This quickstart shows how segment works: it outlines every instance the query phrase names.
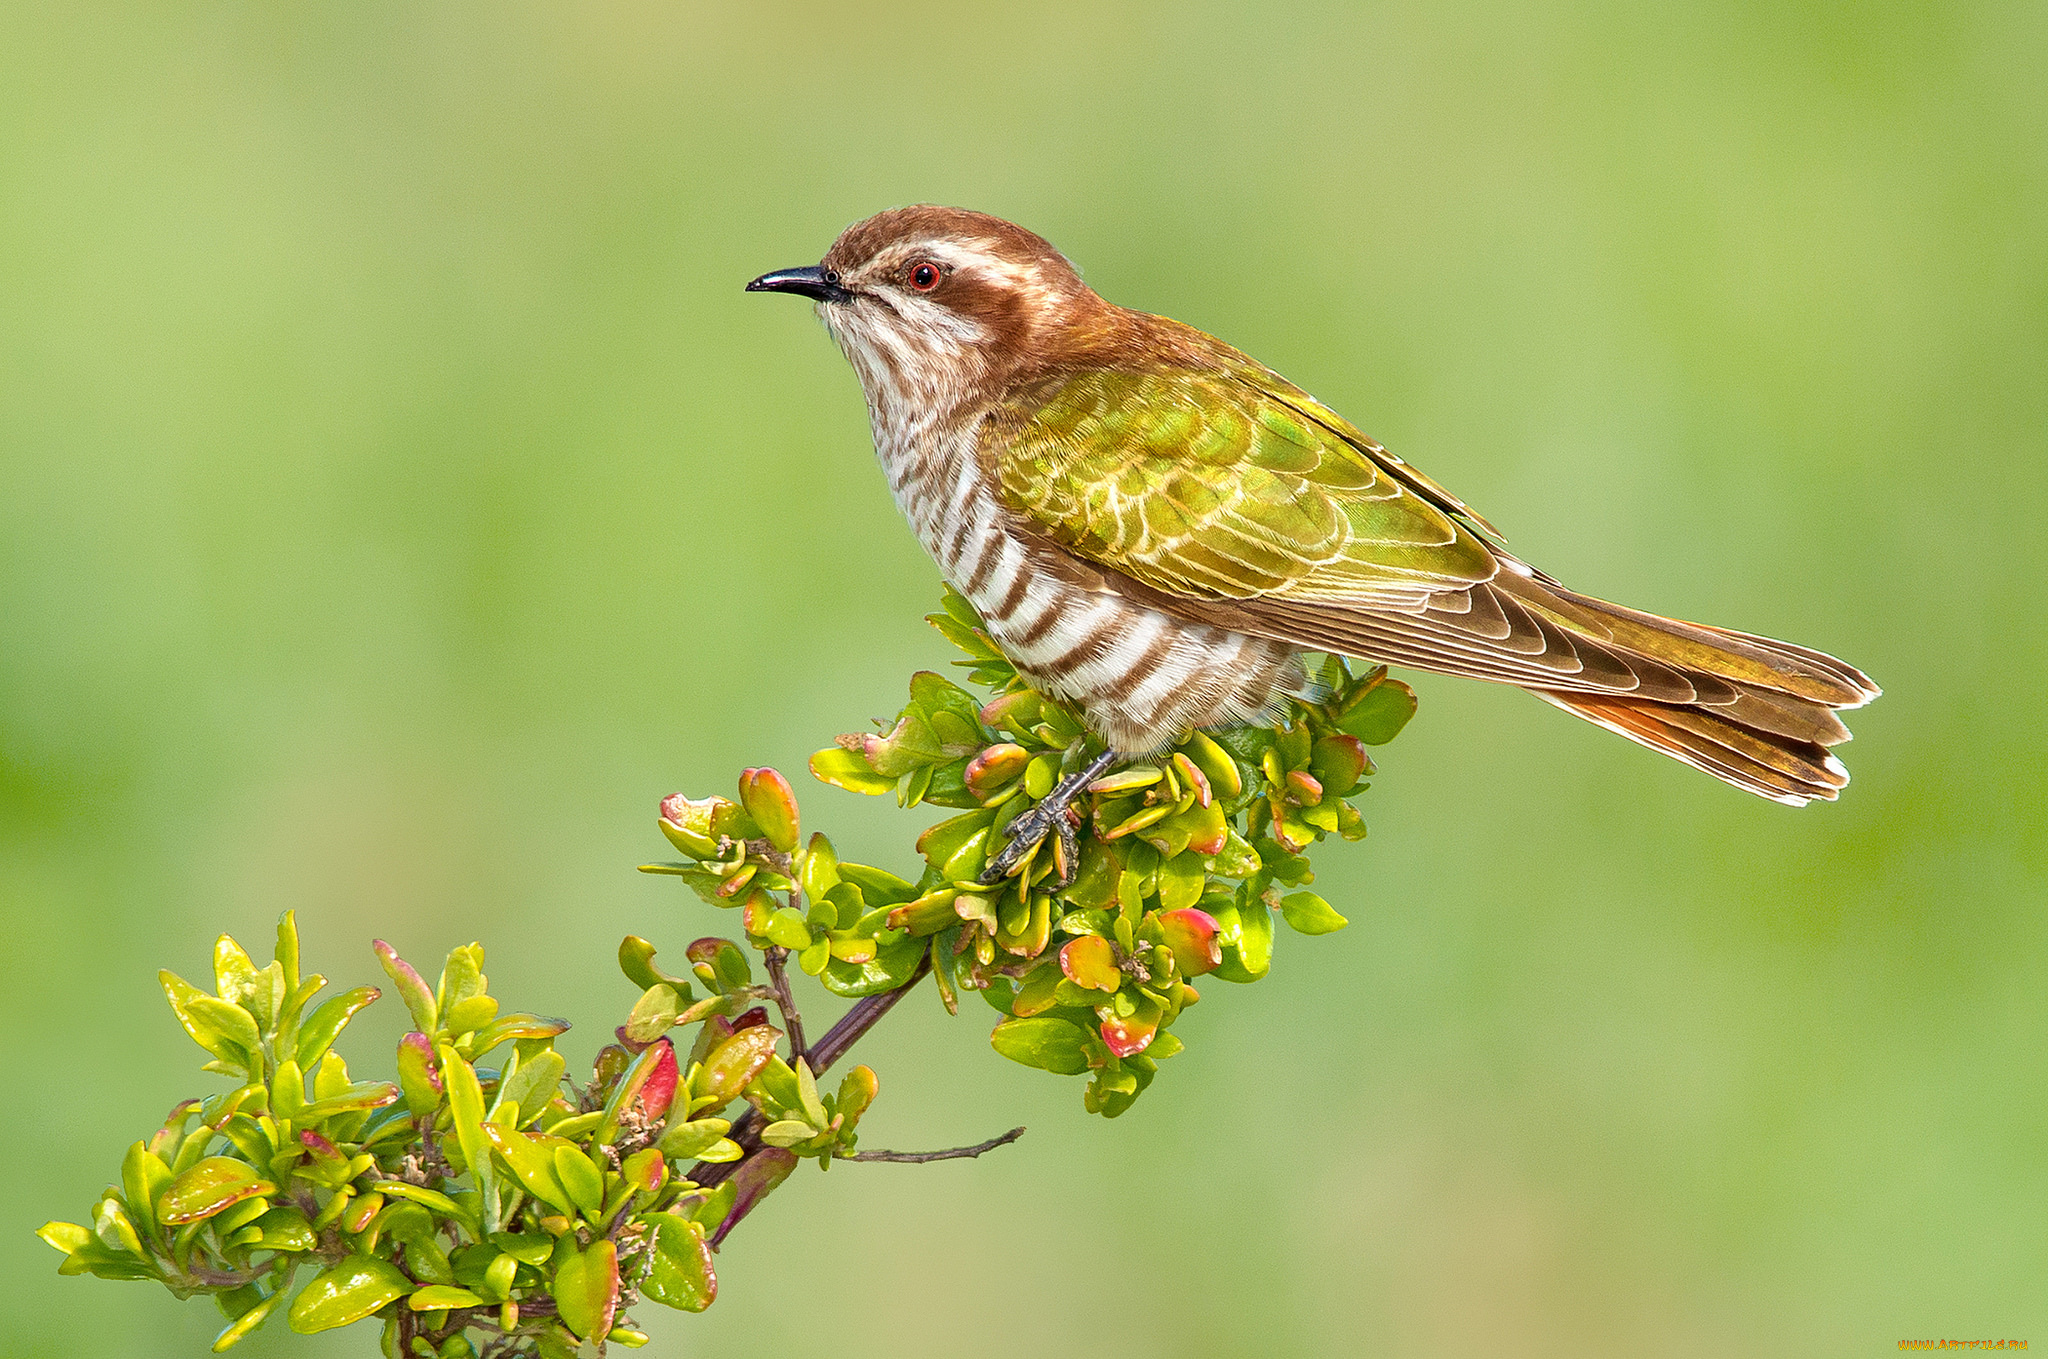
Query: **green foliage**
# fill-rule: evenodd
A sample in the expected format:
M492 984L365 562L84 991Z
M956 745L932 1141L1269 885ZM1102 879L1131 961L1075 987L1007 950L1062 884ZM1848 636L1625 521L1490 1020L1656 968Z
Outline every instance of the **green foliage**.
M839 995L867 995L901 986L928 963L949 1012L962 991L977 991L1002 1015L991 1041L1005 1057L1062 1074L1089 1074L1085 1107L1112 1117L1126 1110L1181 1044L1167 1030L1200 997L1193 980L1206 975L1244 984L1265 976L1272 960L1274 912L1300 934L1330 933L1347 923L1321 896L1297 889L1314 880L1307 851L1329 833L1358 840L1366 830L1353 802L1374 769L1365 747L1391 741L1415 710L1413 692L1378 668L1356 677L1334 656L1315 667L1320 702L1290 703L1276 726L1193 734L1170 751L1096 780L1081 805L1077 864L1061 864L1058 837L1049 837L996 886L978 881L1013 821L1102 748L1073 710L1028 688L995 647L968 603L950 590L932 625L963 650L975 695L931 671L912 677L909 703L885 731L846 736L810 761L817 779L853 791L963 810L917 838L923 864L916 882L841 860L822 833L793 855L800 815L788 784L771 770L747 770L740 801L668 799L661 829L691 861L646 867L682 877L711 904L739 908L750 943L793 950L802 968Z
M700 1311L717 1296L710 1244L745 1183L701 1183L745 1156L724 1113L740 1099L771 1121L761 1140L822 1161L849 1152L878 1082L863 1066L822 1097L807 1062L785 1063L740 949L718 938L690 946L690 979L659 971L651 944L629 937L620 948L621 968L642 994L581 1089L564 1087L565 1061L552 1045L568 1023L527 1013L504 1014L488 990L479 944L453 949L434 986L381 941L375 950L416 1025L398 1044L397 1081L355 1082L332 1045L349 1019L380 994L360 986L301 1016L326 979L298 975L296 926L288 913L279 925L276 961L259 970L231 937L216 944L214 995L163 973L174 1014L236 1088L177 1106L159 1132L129 1148L119 1184L104 1192L85 1225L51 1221L38 1234L66 1255L60 1272L159 1281L180 1297L211 1293L229 1319L214 1348L224 1351L283 1309L290 1329L307 1334L381 1317L389 1355L573 1355L585 1341L643 1342L623 1313L639 1300ZM680 1056L674 1028L695 1029Z
M963 991L979 992L1001 1015L990 1041L1004 1057L1058 1074L1089 1076L1084 1105L1111 1118L1127 1109L1182 1042L1169 1029L1198 996L1194 978L1255 982L1271 968L1275 913L1303 935L1339 930L1345 918L1312 891L1307 851L1326 835L1364 836L1353 799L1374 769L1364 747L1391 739L1414 711L1413 694L1379 670L1355 678L1334 658L1316 668L1320 702L1291 704L1275 726L1192 735L1168 753L1096 779L1080 802L1074 863L1054 835L993 886L979 881L1012 822L1100 749L1073 711L1027 688L996 651L966 603L950 593L934 624L962 648L978 697L932 672L913 676L910 703L886 732L848 737L812 759L813 774L845 789L961 810L917 837L918 879L842 860L822 833L803 840L795 792L774 769L745 770L736 800L665 798L659 829L688 858L644 869L681 878L710 904L738 910L747 943L764 956L766 983L733 940L698 938L672 973L643 938L622 941L618 966L639 993L579 1088L553 1044L568 1022L502 1008L489 990L481 944L453 948L434 985L381 940L374 950L414 1025L397 1046L394 1080L355 1081L333 1044L379 989L360 985L307 1010L327 979L301 975L294 918L279 921L274 961L260 969L232 937L216 942L212 994L167 971L159 975L175 1016L232 1089L177 1104L160 1130L133 1146L85 1225L51 1221L38 1234L64 1255L61 1273L159 1281L179 1297L210 1293L229 1320L214 1348L224 1351L279 1312L301 1334L381 1319L384 1353L395 1356L565 1356L646 1342L625 1312L642 1301L698 1312L716 1299L715 1245L803 1160L857 1159L858 1124L879 1093L876 1073L860 1065L827 1090L818 1072L927 971L949 1012ZM837 996L872 999L807 1051L784 969L788 958ZM889 1159L978 1154L1008 1137L978 1147Z

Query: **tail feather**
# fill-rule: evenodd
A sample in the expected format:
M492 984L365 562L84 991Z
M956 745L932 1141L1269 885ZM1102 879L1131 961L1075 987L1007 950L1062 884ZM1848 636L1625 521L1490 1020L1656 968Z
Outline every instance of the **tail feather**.
M1798 806L1816 799L1833 800L1849 780L1847 769L1819 741L1807 740L1743 724L1724 711L1573 693L1531 690L1536 696L1564 710L1699 769L1744 790L1784 804Z
M1581 595L1524 568L1503 570L1492 580L1445 592L1419 610L1398 610L1274 596L1212 600L1175 596L1120 576L1107 587L1185 619L1300 647L1515 685L1573 714L1762 797L1793 805L1835 798L1849 780L1845 766L1827 750L1851 737L1836 711L1861 707L1881 692L1861 671L1825 653L1760 636L1652 614Z

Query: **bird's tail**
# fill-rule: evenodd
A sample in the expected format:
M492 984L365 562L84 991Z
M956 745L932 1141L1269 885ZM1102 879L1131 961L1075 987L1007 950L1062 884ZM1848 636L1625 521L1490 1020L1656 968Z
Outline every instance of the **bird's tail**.
M1637 654L1676 664L1703 692L1699 702L1663 702L1624 694L1569 691L1527 686L1533 694L1562 709L1759 796L1796 807L1814 799L1833 800L1849 780L1848 770L1828 749L1851 738L1836 710L1861 706L1881 692L1865 675L1831 656L1775 640L1632 610L1558 589L1550 599L1572 613L1596 615L1607 635Z

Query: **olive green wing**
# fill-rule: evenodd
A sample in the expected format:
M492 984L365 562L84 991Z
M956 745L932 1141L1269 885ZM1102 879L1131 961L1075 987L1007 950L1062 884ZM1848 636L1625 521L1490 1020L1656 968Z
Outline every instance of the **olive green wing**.
M1492 579L1500 565L1445 492L1434 496L1384 463L1328 422L1337 419L1296 390L1232 371L1086 369L1046 379L1006 401L984 422L979 450L1006 506L1030 531L1164 594L1198 600L1272 599L1353 608L1414 610L1431 597Z
M1189 619L1301 646L1542 689L1627 695L1664 702L1734 702L1738 683L1837 693L1841 685L1776 643L1655 618L1575 594L1484 540L1492 531L1462 504L1285 381L1249 363L1167 370L1084 369L1051 377L1013 395L984 420L978 450L1005 506L1027 531L1127 580L1152 603Z

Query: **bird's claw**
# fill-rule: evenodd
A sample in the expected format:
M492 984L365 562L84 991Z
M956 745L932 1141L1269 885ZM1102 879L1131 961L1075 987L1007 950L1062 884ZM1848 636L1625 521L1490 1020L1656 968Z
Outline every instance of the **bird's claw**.
M1048 835L1054 837L1053 890L1064 888L1073 880L1079 857L1078 835L1069 803L1056 804L1048 798L1017 817L1006 830L1007 843L976 880L986 886L998 885L1016 873Z
M1069 885L1078 870L1079 850L1076 822L1070 809L1081 794L1119 758L1115 752L1105 750L1082 768L1061 781L1046 796L1011 822L1005 831L1009 841L976 880L985 886L995 886L1019 871L1047 835L1056 836L1053 869L1054 891Z

